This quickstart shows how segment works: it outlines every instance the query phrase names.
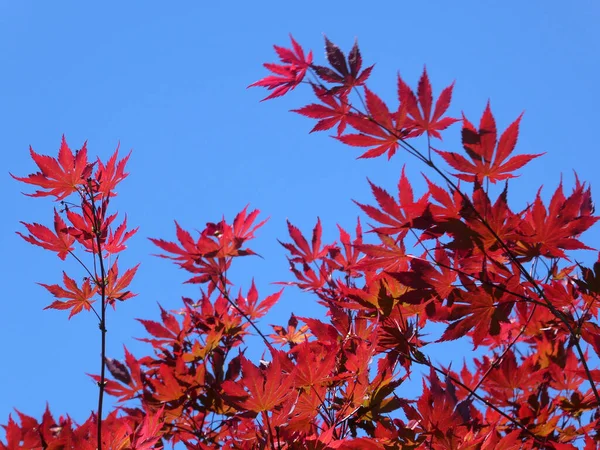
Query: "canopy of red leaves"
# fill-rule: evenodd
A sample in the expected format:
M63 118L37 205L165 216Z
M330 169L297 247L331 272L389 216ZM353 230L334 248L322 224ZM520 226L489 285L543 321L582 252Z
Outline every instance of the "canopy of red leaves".
M102 393L114 396L121 406L99 420L95 413L81 425L66 417L55 420L47 409L40 421L19 412L7 422L0 450L33 449L155 449L180 444L189 449L381 450L402 449L598 449L600 421L599 370L591 364L600 354L598 299L600 295L600 260L590 267L574 261L573 250L590 250L581 237L596 221L590 187L576 179L570 193L561 182L548 202L539 191L521 212L509 207L515 173L541 154L513 154L517 147L521 115L499 135L489 102L477 127L462 117L462 151L433 150L429 141L460 120L450 117L453 82L435 100L428 73L424 69L415 91L398 76L398 106L391 107L366 84L374 66L365 67L357 42L347 55L325 38L327 66L313 65L313 56L292 38L291 48L274 46L280 62L264 64L273 73L251 85L269 89L268 99L288 94L310 75L315 101L294 111L317 121L312 131L334 130L338 142L364 149L363 158L400 155L429 169L425 192L418 193L403 166L394 193L369 180L373 202L356 204L371 223L366 234L359 219L352 235L338 224L339 240L326 243L320 218L308 234L288 221L289 239L280 242L288 255L291 280L278 282L311 294L328 312L323 318L291 316L286 325L272 325L273 333L267 336L260 320L285 296L283 291L260 292L252 278L238 288L227 272L238 258L257 254L247 246L265 221L258 222L259 211L245 208L231 221L208 222L195 238L175 221L175 241L151 239L161 252L193 277L186 281L200 286L198 299L185 298L177 311L160 310L160 320L139 319L153 352L140 358L125 349L123 359L103 357L101 375L92 375ZM138 229L128 229L126 218L117 228L109 208L130 156L89 163L85 145L73 154L63 137L57 159L30 151L39 172L14 179L39 187L33 197L76 198L53 212L53 229L37 223L24 225L28 233L18 233L28 242L67 258L81 251L93 254L95 265L79 277L64 275L62 284L42 284L56 299L48 308L70 310L69 317L90 310L97 314L101 331L105 332L105 307L135 297L129 289L139 266L120 271L115 257ZM427 355L440 341L463 340L484 352L482 357L467 357L460 371L439 365ZM256 334L266 345L261 359L249 355L247 337ZM419 375L423 368L422 390L411 393L398 390L407 379ZM434 336L431 323L444 329Z

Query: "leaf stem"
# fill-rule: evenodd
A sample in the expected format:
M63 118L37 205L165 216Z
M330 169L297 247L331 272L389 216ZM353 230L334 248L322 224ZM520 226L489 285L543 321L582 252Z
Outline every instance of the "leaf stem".
M101 359L100 380L98 381L99 391L98 395L97 432L97 450L102 450L102 425L103 403L106 381L106 309L107 305L106 292L107 280L102 251L102 224L97 216L97 210L91 180L88 183L87 192L92 210L96 253L98 260L100 271L100 281L96 280L100 288L101 304L99 327L101 334Z

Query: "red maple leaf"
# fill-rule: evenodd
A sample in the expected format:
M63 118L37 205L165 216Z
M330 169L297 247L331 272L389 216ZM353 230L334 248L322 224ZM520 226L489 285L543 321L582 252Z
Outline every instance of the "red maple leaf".
M278 300L283 292L283 289L265 298L258 304L258 292L253 278L251 286L246 296L242 296L241 291L240 292L237 299L237 307L246 314L250 319L254 320L263 317Z
M81 203L81 214L76 213L68 208L66 215L72 226L68 227L68 233L74 237L87 251L95 253L98 251L97 240L99 236L101 247L104 244L111 224L117 216L117 213L106 217L106 213L108 209L108 197L104 197L100 205L96 205L85 199Z
M154 399L161 403L176 402L184 396L186 395L187 391L186 383L180 381L176 375L174 368L164 363L161 363L157 371L157 377L149 379L149 383L152 387Z
M457 291L456 300L450 314L450 320L459 319L449 325L439 340L444 341L458 339L470 332L475 349L479 346L488 335L494 336L500 334L500 322L508 322L508 317L512 309L513 304L502 289L497 289L487 283L480 286L474 286L468 291Z
M485 381L485 389L492 394L498 403L498 406L508 406L512 404L516 390L533 390L544 380L545 374L535 365L531 356L523 360L521 364L518 363L516 356L511 349L506 352L500 361L496 360L492 361L489 357L484 356L481 363L477 363L479 372L486 373L489 369L489 374ZM490 370L491 366L495 370Z
M456 267L456 263L451 262L447 252L438 244L432 257L432 251L428 252L433 261L433 266L428 260L415 257L410 260L411 270L397 273L390 273L390 275L397 279L405 286L413 288L399 298L403 302L417 304L421 301L425 301L435 296L441 301L448 300L448 305L452 302L456 288L454 284L457 278ZM439 272L437 271L435 267L439 268Z
M139 264L129 269L119 278L118 262L117 258L107 273L105 293L106 298L109 303L114 304L114 300L124 301L137 295L128 290L125 290L131 282L137 271Z
M30 224L21 222L31 234L27 236L19 232L17 232L23 239L32 244L56 252L58 257L64 260L69 253L74 249L73 245L75 238L68 233L66 224L55 209L54 212L54 223L55 233L45 226L36 223Z
M337 352L333 351L331 347L327 347L323 345L312 345L313 343L306 341L296 347L290 352L296 357L296 364L292 375L294 378L294 387L303 389L307 391L314 388L318 388L328 381L329 377L335 369L335 359L338 357Z
M470 231L474 233L480 246L489 251L488 256L494 255L497 261L501 261L506 258L500 242L512 244L518 236L516 230L521 222L521 215L513 213L508 206L508 183L506 183L505 188L493 204L483 187L476 181L473 186L474 190L471 205L465 205L461 213ZM486 225L484 225L478 217L485 217ZM474 214L475 210L479 214Z
M338 96L334 95L328 90L320 86L312 85L316 96L325 104L318 104L314 103L292 111L310 118L320 119L310 132L329 130L337 124L337 136L340 136L344 131L349 117L351 113L351 107L348 101L347 94L342 94Z
M359 218L358 218L355 232L356 236L354 240L351 241L350 235L342 227L338 225L340 237L341 248L335 247L331 248L329 252L330 260L335 265L336 269L345 272L352 277L357 278L362 276L358 270L356 270L356 266L360 259L363 255L359 248L363 243L362 228Z
M31 147L30 150L31 157L38 166L40 171L25 177L18 177L11 174L12 177L25 183L36 185L47 190L39 190L32 194L25 194L32 197L55 196L57 200L61 200L72 193L77 191L81 185L85 184L87 179L92 174L92 165L88 163L86 143L74 154L68 146L63 135L57 159L49 156L37 154Z
M533 159L543 154L528 154L518 155L506 160L514 150L518 138L519 126L522 115L517 118L502 134L499 141L497 141L497 132L495 120L488 101L487 106L482 116L478 131L463 115L463 123L462 138L463 146L471 161L467 160L464 156L456 153L436 150L450 166L459 171L455 176L462 180L473 182L477 179L481 184L486 176L493 184L497 181L516 177L513 172L522 167Z
M405 173L405 167L403 167L398 184L398 201L384 189L370 182L371 189L380 209L370 205L366 205L356 202L355 203L370 217L385 226L373 227L375 232L390 235L399 234L403 238L408 232L409 226L413 224L413 220L420 217L423 213L428 205L428 192L415 202L412 187Z
M78 286L76 281L67 276L63 271L63 281L65 288L56 284L50 285L38 283L44 287L57 298L69 300L65 301L57 300L43 309L57 309L61 310L70 309L69 319L73 316L79 313L84 309L89 311L93 302L91 299L97 292L97 287L92 285L89 278L85 279L81 286Z
M125 216L123 223L117 227L114 231L111 228L110 230L104 246L103 247L103 251L110 254L115 254L120 252L126 249L125 242L138 231L139 227L129 230L127 230L127 216Z
M253 254L255 253L249 249L241 250L241 247L246 240L254 239L254 232L265 224L268 220L268 218L263 220L257 224L253 223L261 212L257 209L256 209L247 214L248 204L243 210L238 213L234 219L232 229L232 237L228 239L232 241L234 249L228 252L231 256L237 255L241 256ZM229 229L226 225L223 229Z
M155 255L157 256L174 260L179 262L183 266L187 264L193 264L194 261L201 258L209 251L214 251L217 247L213 241L201 235L197 241L194 240L189 232L185 230L175 220L176 230L176 235L182 247L173 242L169 242L162 239L149 238L153 243L163 250L176 256L162 255Z
M124 346L125 358L125 364L119 362L108 367L111 373L119 382L111 380L106 380L106 392L109 394L119 398L119 403L133 398L137 396L139 391L143 390L146 379L145 375L141 368L141 363ZM100 376L96 375L90 375L96 382L100 382ZM115 374L115 367L119 372Z
M406 270L409 260L412 256L407 255L405 245L403 239L395 239L385 234L377 233L382 244L362 244L356 247L367 256L357 264L357 269L365 271L371 271L381 269L385 271L394 272Z
M294 256L289 260L292 262L310 264L310 263L327 255L327 253L331 246L321 247L322 226L319 217L313 231L311 243L310 246L299 229L287 221L289 233L295 244L289 243L284 243L279 241L281 245L289 251Z
M593 211L591 207L591 193L589 187L578 183L569 197L564 196L562 180L553 195L547 210L542 201L540 189L532 206L528 209L518 232L522 235L521 248L523 253L530 257L541 256L552 258L567 258L564 250L593 249L581 242L578 237L600 219L598 216L593 216Z
M372 65L361 72L362 64L362 57L356 40L348 56L348 60L340 49L325 36L325 44L326 56L330 65L334 70L327 67L313 65L312 67L316 74L323 80L327 82L342 84L331 89L329 92L343 94L348 93L352 88L363 85L368 78L373 68Z
M95 175L96 181L98 184L98 192L105 196L116 196L115 186L128 176L128 173L124 172L127 162L131 155L131 151L128 155L117 162L119 147L119 145L105 166L98 157L97 164L97 170Z
M400 102L406 106L410 118L406 125L413 127L412 136L418 136L424 133L441 140L442 138L440 132L459 120L457 119L448 117L442 118L442 116L447 110L451 101L454 83L444 89L435 104L435 108L432 113L433 96L432 89L425 67L418 84L417 97L409 87L398 74L398 95Z
M407 120L407 108L401 104L395 113L391 113L385 102L365 86L365 98L367 115L358 114L349 116L348 121L351 126L360 132L342 135L335 138L348 145L358 147L372 147L358 158L373 158L388 152L388 161L393 156L399 147L398 140L409 136L410 129Z
M133 431L131 427L128 427L129 434L128 438L131 440L131 448L137 450L148 450L157 449L156 445L161 439L163 433L164 421L163 413L164 409L164 406L153 413L149 412L145 414L141 422Z
M308 325L303 325L298 329L298 320L292 313L288 322L287 329L279 325L270 325L276 333L268 335L276 342L281 345L289 344L292 347L307 340L311 335L308 331Z
M218 236L222 236L222 224L207 224L207 228L200 234L199 238L195 241L189 232L180 227L176 221L176 235L181 247L175 243L159 239L149 238L153 243L166 252L173 254L173 256L161 254L155 255L164 258L172 259L184 269L197 275L188 280L187 283L205 283L225 272L231 263L231 259L214 258L222 248L219 243ZM231 230L227 234L232 235Z
M282 403L289 394L289 389L293 381L292 377L283 373L277 352L276 352L273 356L273 360L266 369L260 369L242 355L241 359L242 377L239 382L225 381L222 386L224 393L228 396L233 398L235 403L245 410L252 411L257 413L269 411ZM283 357L287 358L287 354Z
M261 86L273 91L270 95L263 99L262 101L284 95L290 90L294 89L304 79L306 72L312 63L312 50L305 56L304 49L290 36L293 48L290 49L274 45L274 48L283 64L266 63L262 65L275 74L266 77L253 83L247 87Z
M176 221L176 235L180 245L160 239L149 239L158 247L174 256L160 254L156 256L175 260L183 269L199 275L190 279L186 283L204 283L216 278L226 271L230 264L233 257L256 255L254 251L248 248L241 248L247 240L254 238L254 232L266 222L266 219L257 224L253 224L260 211L254 210L248 214L246 206L235 218L232 225L227 224L224 219L217 223L207 223L197 240L194 240L189 232L181 228Z

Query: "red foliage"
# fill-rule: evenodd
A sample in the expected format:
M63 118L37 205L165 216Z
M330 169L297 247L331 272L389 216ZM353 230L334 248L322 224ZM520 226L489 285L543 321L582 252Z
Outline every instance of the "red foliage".
M140 319L154 354L138 358L125 349L124 362L104 355L107 306L134 297L128 289L138 266L119 272L116 259L109 265L107 257L120 252L137 229L113 225L117 214L109 214L109 200L124 177L128 156L117 162L117 152L106 162L88 163L86 145L73 155L64 138L57 158L30 153L40 172L16 179L42 188L31 196L52 196L66 206L54 213L54 231L40 224L24 224L29 234L19 234L28 242L56 253L62 260L80 250L92 253L97 261L80 282L64 273L63 285L42 285L58 299L47 308L70 309L70 317L84 310L93 310L103 331L101 373L92 377L98 382L100 400L104 394L116 397L122 407L103 417L101 410L79 426L68 417L55 420L47 410L40 422L17 411L18 421L9 417L2 449L152 449L179 443L189 449L506 449L596 449L600 440L599 369L591 367L590 352L600 355L598 308L600 260L591 268L572 263L572 250L589 249L581 235L596 222L590 188L577 179L571 194L565 195L562 181L547 206L539 192L528 207L517 213L510 208L508 179L539 154L512 155L516 147L520 117L497 138L496 123L488 103L478 129L463 117L463 153L433 150L429 140L459 120L444 116L450 107L453 84L443 90L435 104L427 71L423 71L416 93L398 77L398 108L392 109L366 85L373 66L365 68L357 43L347 56L327 38L325 44L328 67L313 64L312 55L292 39L292 48L274 47L282 63L265 65L273 74L251 85L270 89L269 99L289 93L310 73L316 101L295 111L318 121L311 131L337 129L334 137L347 145L369 149L360 157L392 156L401 151L419 161L442 181L439 185L427 178L427 191L416 196L403 167L395 195L369 181L375 202L357 205L373 223L366 237L359 220L353 237L339 225L339 242L324 243L320 218L308 238L288 221L289 242L280 242L287 252L293 281L279 282L311 293L327 310L327 318L291 317L286 325L272 325L274 333L266 336L257 323L283 295L283 290L260 295L253 279L247 289L236 288L226 273L237 257L256 255L247 245L265 221L256 223L260 211L244 209L230 222L207 223L196 239L176 222L176 242L151 238L154 245L193 277L186 282L202 285L200 299L185 298L179 311L160 310L160 321ZM431 362L427 352L439 342L461 338L485 350L485 355L465 363L459 373ZM420 365L427 369L422 391L407 399L396 390ZM265 340L265 360L251 361L245 354L246 337L253 331ZM425 341L428 324L441 323L445 329L437 341ZM506 179L505 187L497 193L488 184ZM426 135L425 150L418 150L420 135ZM459 173L448 177L444 162ZM412 243L420 254L406 252Z

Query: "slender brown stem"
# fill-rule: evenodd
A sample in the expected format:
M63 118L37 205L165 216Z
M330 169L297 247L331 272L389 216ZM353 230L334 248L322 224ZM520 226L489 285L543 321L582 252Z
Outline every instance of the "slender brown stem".
M87 192L92 210L92 224L93 222L96 251L95 255L98 259L100 271L100 280L95 280L100 289L101 303L99 326L101 334L101 360L100 379L98 383L99 389L97 415L97 450L102 450L102 427L103 403L106 381L106 305L107 307L106 294L107 280L102 251L102 226L101 219L97 217L97 212L94 194L91 182L88 185L88 192Z

